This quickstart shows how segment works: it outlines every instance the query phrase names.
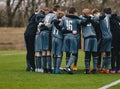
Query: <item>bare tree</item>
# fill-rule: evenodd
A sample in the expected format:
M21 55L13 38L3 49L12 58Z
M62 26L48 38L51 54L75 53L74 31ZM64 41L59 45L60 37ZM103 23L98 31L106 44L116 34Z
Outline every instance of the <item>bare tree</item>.
M7 26L12 26L13 19L15 15L18 8L20 7L22 0L19 0L17 4L15 5L15 1L16 0L10 1L12 0L6 0L6 5L7 3L6 7L7 5L7 19L8 21ZM14 4L15 6L14 8Z

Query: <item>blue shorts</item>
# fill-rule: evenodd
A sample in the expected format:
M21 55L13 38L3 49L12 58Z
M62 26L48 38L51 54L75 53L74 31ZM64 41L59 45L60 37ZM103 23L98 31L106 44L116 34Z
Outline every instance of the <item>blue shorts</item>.
M36 33L35 40L35 52L41 52L41 37L39 36L41 36L39 32L37 35Z
M60 55L61 57L62 53L62 46L63 44L62 39L56 38L57 37L52 37L52 54L56 55Z
M112 39L111 38L109 39L102 39L100 46L100 52L110 52L111 50L111 45Z
M97 47L98 43L97 45L97 39L95 38L86 38L88 39L84 39L84 51L93 52L97 52Z
M77 38L72 34L68 34L64 36L63 46L63 50L64 52L68 52L71 53L76 54L78 50L78 45Z
M43 31L39 34L41 34L41 50L44 51L51 50L51 35L49 31Z

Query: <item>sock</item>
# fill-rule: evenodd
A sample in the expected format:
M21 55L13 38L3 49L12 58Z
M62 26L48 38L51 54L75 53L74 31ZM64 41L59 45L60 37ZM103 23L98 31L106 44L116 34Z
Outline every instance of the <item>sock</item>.
M58 72L60 67L61 66L62 58L61 57L57 57L56 69Z
M106 63L106 59L107 58L103 57L102 66L102 68L104 68Z
M40 68L39 69L41 68L41 57L40 56L36 56L36 68Z
M86 69L90 69L90 59L85 59L85 67Z
M68 62L70 57L66 57L66 66Z
M93 69L97 69L98 59L98 57L93 57Z
M74 66L77 66L78 56L78 52L76 55L75 63L74 61Z
M47 61L48 65L48 69L51 69L51 56L46 56Z
M53 57L53 61L54 71L56 69L56 65L57 59L56 57Z
M106 60L105 69L109 70L109 68L111 61L111 57L109 56L107 56L105 60Z
M47 67L47 63L46 56L42 56L42 69L46 69Z
M76 57L75 56L71 56L66 66L66 67L70 67L74 62Z

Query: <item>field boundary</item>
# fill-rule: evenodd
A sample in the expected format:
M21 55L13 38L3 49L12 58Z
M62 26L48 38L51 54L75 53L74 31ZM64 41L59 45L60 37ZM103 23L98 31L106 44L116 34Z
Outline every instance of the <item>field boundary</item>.
M113 82L104 86L98 89L107 89L120 83L120 79L118 80Z

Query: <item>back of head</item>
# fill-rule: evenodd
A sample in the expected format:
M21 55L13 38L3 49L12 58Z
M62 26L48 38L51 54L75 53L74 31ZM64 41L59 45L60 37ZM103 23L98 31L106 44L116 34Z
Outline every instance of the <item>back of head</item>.
M97 14L95 13L101 12L99 10L95 8L96 9L94 9L90 12L93 14Z
M112 12L111 8L104 8L103 11L103 13L109 14L113 13Z
M62 11L58 13L58 19L61 19L64 15L64 11L63 13Z
M72 6L69 10L69 14L74 14L76 11L77 10L73 7Z
M82 14L85 15L90 15L91 13L90 9L86 8L82 10Z
M54 11L60 10L60 6L59 5L55 5L53 8L53 12Z

